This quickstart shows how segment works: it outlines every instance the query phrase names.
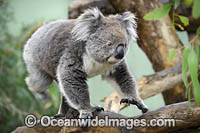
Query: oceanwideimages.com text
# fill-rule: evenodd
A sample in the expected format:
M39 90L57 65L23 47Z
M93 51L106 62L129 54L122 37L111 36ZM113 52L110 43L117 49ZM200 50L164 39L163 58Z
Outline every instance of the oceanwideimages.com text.
M105 118L99 118L97 115L95 118L89 119L66 119L68 118L62 119L57 119L47 116L43 116L39 119L36 118L36 116L32 115L27 115L25 118L25 125L28 127L33 127L37 124L38 120L39 120L41 126L46 127L52 126L67 127L72 127L86 126L91 127L89 126L98 127L126 127L127 129L131 129L135 127L175 127L176 123L175 124L175 119L153 119L149 120L143 119L123 118L110 118L107 116L103 117Z

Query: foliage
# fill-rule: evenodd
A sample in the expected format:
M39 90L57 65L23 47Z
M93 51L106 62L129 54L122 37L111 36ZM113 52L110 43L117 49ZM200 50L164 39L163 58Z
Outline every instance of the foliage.
M12 13L9 11L8 2L7 0L0 0L0 32L1 30L0 37L0 94L0 132L10 132L18 126L24 125L24 118L27 113L28 112L39 116L41 112L43 114L52 115L56 113L58 107L59 101L59 97L58 99L59 93L53 88L57 88L54 83L50 88L50 92L53 99L47 103L42 102L38 102L32 93L27 87L24 80L27 75L26 69L23 60L22 56L23 44L25 44L28 32L30 34L31 29L34 29L35 25L36 24L24 26L21 30L20 35L14 36L8 32L6 23L12 20Z
M180 20L184 25L184 26L188 26L189 25L189 21L188 18L184 16L178 15L178 16Z
M199 26L196 32L196 33L199 37L200 33L200 26Z
M200 83L198 77L199 73L198 72L199 68L200 54L200 45L199 41L200 31L200 25L197 29L196 34L196 36L191 40L189 45L184 45L183 55L182 70L182 77L185 85L187 89L187 92L188 100L191 101L191 88L193 89L193 93L195 101L200 105ZM197 8L200 7L200 1L198 0L184 0L182 1L178 0L174 0L170 2L166 4L165 4L160 8L155 9L151 12L147 14L143 17L146 20L159 20L169 14L170 10L172 10L172 21L174 26L176 25L180 27L181 29L185 29L180 25L182 24L176 24L174 21L175 17L178 17L184 26L188 26L189 24L189 20L187 17L179 15L180 14L175 14L175 10L180 4L180 2L184 2L182 3L187 6L192 6L192 16L196 19L200 17L200 10ZM171 61L176 54L176 51L174 50L169 53L168 61ZM191 78L191 82L189 84L187 76L188 72Z
M2 35L3 31L6 31L7 29L6 23L10 20L11 20L12 16L12 12L10 11L8 7L9 1L10 0L0 0L0 37Z
M169 12L172 6L172 5L170 2L169 4L165 4L160 8L155 9L151 12L145 15L144 18L146 20L158 20L166 16Z
M50 91L52 98L52 100L47 103L42 102L37 100L27 87L24 80L27 75L26 69L23 61L22 56L23 45L26 41L22 38L26 38L23 35L27 34L30 30L30 26L27 26L22 30L20 35L18 36L13 36L8 33L5 33L4 38L1 42L4 45L1 45L0 50L0 78L1 76L0 85L0 119L2 120L2 124L0 124L0 129L4 129L6 133L7 132L12 130L18 126L23 125L24 120L24 116L27 115L27 112L32 113L38 116L40 116L40 114L44 114L51 115L55 114L57 110L59 102L59 95L57 90L56 92L57 85L56 87L54 83L50 88L49 92Z
M168 58L169 63L171 60L172 60L176 53L176 50L171 50L173 51L170 51Z
M194 1L192 9L192 15L196 20L199 16L200 18L200 12L199 8L200 4L200 0L194 0Z

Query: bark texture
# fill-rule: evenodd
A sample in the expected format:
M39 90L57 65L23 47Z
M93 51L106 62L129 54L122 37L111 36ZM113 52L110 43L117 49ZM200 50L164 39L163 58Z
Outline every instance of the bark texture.
M165 133L172 132L177 133L181 133L183 132L182 128L188 131L188 133L192 130L198 132L196 131L200 131L199 126L200 128L200 108L192 102L192 108L189 107L188 102L181 102L183 103L179 103L166 106L154 111L149 112L139 116L126 118L128 117L117 114L113 112L105 112L94 114L96 115L100 118L105 118L103 117L108 116L110 118L116 118L137 119L145 119L148 124L150 120L155 119L174 119L175 121L175 127L167 126L158 127L158 126L153 127L147 126L143 127L139 126L132 129L128 129L125 127L89 127L85 129L84 129L77 127L43 127L39 124L37 125L33 128L28 128L24 126L18 128L14 131L11 133L64 133L77 133L81 132L85 133L92 132L90 133L96 132L100 133L107 132L114 132L118 133L122 132L143 133Z
M84 10L90 8L94 7L98 7L104 14L109 14L116 13L116 11L111 4L109 0L76 0L72 2L69 7L69 18L72 19L77 18L80 14L84 12Z

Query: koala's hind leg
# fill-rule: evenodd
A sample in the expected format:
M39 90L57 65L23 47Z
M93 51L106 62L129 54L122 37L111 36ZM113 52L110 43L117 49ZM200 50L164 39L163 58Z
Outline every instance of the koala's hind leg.
M51 83L52 83L53 79L51 76L44 71L40 69L38 65L34 64L29 64L31 63L27 64L27 69L29 73L29 76L25 79L29 89L36 94L36 97L41 98L39 99L45 100L45 101L50 99L50 95L46 90Z
M67 101L63 95L61 93L62 97L61 95L61 101L59 109L58 114L55 115L54 118L64 117L72 119L73 118L78 118L79 114L79 112L71 107L69 105L67 102Z

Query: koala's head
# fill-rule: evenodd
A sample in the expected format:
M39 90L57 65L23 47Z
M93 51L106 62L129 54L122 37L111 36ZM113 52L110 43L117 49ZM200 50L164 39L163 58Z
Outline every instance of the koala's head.
M93 8L95 9L91 9L87 10L76 19L75 25L73 29L72 28L72 33L76 40L82 41L86 41L86 48L87 54L93 58L96 61L100 63L106 63L111 64L116 63L123 59L126 54L128 49L129 43L132 40L136 40L137 36L136 29L137 27L135 19L135 15L130 12L126 12L120 15L118 14L105 17L97 8Z

